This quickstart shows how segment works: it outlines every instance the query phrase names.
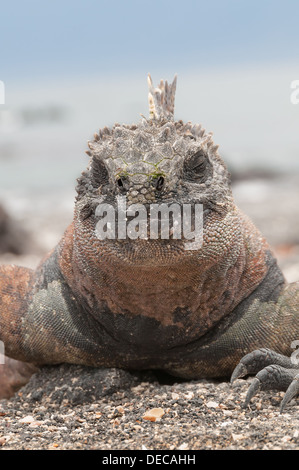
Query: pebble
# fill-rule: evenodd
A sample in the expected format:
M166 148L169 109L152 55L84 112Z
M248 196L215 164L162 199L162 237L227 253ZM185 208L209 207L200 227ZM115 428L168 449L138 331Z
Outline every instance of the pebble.
M154 422L161 419L162 417L165 413L163 409L161 408L153 408L145 412L142 418L145 420L148 420Z
M27 415L29 416L26 416L20 419L19 421L20 423L24 423L29 424L27 423L32 423L36 420L32 417L34 416Z
M217 402L213 401L209 401L206 403L206 407L211 408L218 408L219 406L219 404Z

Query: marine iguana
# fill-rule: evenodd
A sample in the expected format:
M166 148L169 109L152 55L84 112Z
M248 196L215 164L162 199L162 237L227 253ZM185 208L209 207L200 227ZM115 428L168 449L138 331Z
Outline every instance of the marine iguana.
M234 204L230 183L230 175L210 134L200 125L174 119L176 76L171 84L163 80L156 89L148 76L150 117L142 117L138 124L126 125L115 124L100 130L89 144L89 165L78 180L73 223L67 229L60 243L41 262L36 270L13 266L0 266L0 340L4 343L6 355L13 359L3 369L10 373L22 367L22 361L36 366L65 363L129 369L162 369L176 376L190 379L227 376L232 375L232 380L247 374L257 374L248 392L246 404L257 390L276 388L287 390L281 408L299 391L299 366L290 357L293 341L299 338L299 283L287 284L267 242L253 224ZM177 237L173 204L180 207L202 207L202 236L200 245L185 248L189 235L195 227L195 216L191 217L188 231ZM141 205L149 216L152 205L158 205L159 211L168 207L169 223L174 222L168 236L162 237L162 221L154 237L141 219L132 219L132 215L141 213ZM124 219L118 211L115 219L102 220L125 199ZM132 222L130 237L120 230L119 220L128 227ZM99 236L99 222L107 234Z

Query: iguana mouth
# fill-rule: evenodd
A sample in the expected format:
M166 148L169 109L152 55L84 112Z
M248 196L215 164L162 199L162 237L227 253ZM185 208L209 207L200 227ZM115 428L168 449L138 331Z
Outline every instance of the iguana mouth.
M136 226L136 236L130 226L126 237L117 237L116 229L115 234L116 236L111 238L99 239L99 244L104 246L104 253L100 251L100 257L105 256L105 258L109 251L110 263L115 257L117 260L121 259L124 263L141 266L169 266L179 264L184 258L196 258L198 262L203 243L205 232L205 227L212 216L213 212L209 207L200 212L201 217L196 224L194 213L189 225L184 224L184 230L179 231L177 221L173 218L168 226L168 221L165 228L161 223L161 219L153 221L156 222L154 232L152 229L153 224L148 223L144 231L140 234L140 227ZM129 225L132 221L133 220L129 220Z
M110 262L121 263L121 266L128 265L139 267L171 266L175 265L179 265L186 256L186 251L184 245L184 241L180 240L149 240L139 239L137 240L110 240L105 242L105 251L109 253Z

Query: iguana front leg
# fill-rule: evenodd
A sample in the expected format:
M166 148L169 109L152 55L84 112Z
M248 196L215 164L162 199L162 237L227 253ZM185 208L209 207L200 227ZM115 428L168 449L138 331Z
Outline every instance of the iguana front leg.
M26 384L31 376L38 369L32 364L27 364L25 356L22 344L22 335L21 333L22 321L28 310L28 306L31 300L31 295L34 283L34 271L29 269L15 266L0 266L0 329L1 353L0 378L0 398L7 398L17 391L21 386ZM17 359L14 359L4 356L5 353Z
M299 283L278 286L278 291L268 290L274 276L266 278L250 297L241 302L228 319L217 326L213 333L189 346L189 351L184 364L169 364L168 370L175 375L179 375L188 378L230 376L236 368L233 379L248 373L254 373L266 366L272 367L275 362L286 369L291 369L290 372L285 372L279 376L275 365L272 378L267 381L258 377L263 383L267 382L268 389L276 387L286 389L294 379L296 383L292 385L286 399L287 400L295 393L297 380L296 375L299 371L292 364L290 368L291 360L282 356L290 356L293 351L292 346L293 342L299 338ZM264 354L263 360L259 360L263 354L258 355L251 352L261 348L268 348L277 352L269 355ZM271 370L267 369L266 376L271 376ZM278 357L281 362L276 362ZM241 361L242 365L236 366ZM246 358L242 359L246 354Z
M29 305L31 304L35 280L35 274L33 270L21 267L13 266L0 266L0 339L4 345L5 354L18 360L26 361L26 354L24 348L23 330L22 326L28 312Z
M36 271L21 267L13 266L0 266L0 341L4 344L5 363L0 366L0 397L6 397L14 392L28 381L33 372L37 370L35 366L67 362L79 364L89 362L88 347L96 349L97 345L91 344L92 338L88 338L84 330L84 323L80 309L69 288L62 276L57 261L57 250L53 251L40 265Z
M279 308L282 314L279 325L277 323L277 334L278 342L283 341L284 323L289 326L291 335L294 339L285 343L286 353L288 350L288 356L278 353L272 349L262 348L252 351L244 356L234 370L231 377L231 382L237 379L250 374L256 374L255 378L251 384L246 397L244 406L247 406L254 395L260 390L281 390L286 392L281 404L281 413L289 401L299 393L299 361L297 357L297 352L293 350L298 345L299 335L298 327L299 319L299 281L289 285L284 289L278 299L275 309Z

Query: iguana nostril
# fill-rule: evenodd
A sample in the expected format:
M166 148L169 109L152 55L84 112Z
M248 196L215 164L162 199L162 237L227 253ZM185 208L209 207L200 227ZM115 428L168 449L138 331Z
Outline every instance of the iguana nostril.
M118 187L121 193L126 193L128 189L128 185L126 180L122 178L118 178L116 181Z
M164 176L163 178L162 176L158 178L156 185L156 190L161 191L164 184Z

